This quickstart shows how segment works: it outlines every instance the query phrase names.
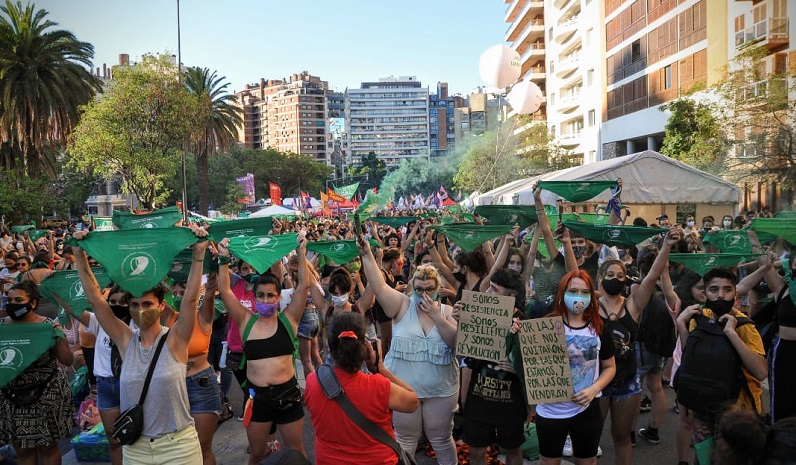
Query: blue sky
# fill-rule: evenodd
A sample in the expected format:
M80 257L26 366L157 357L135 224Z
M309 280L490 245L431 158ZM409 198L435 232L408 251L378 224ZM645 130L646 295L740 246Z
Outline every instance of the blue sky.
M339 91L387 76L413 75L433 90L438 81L448 81L450 93L468 93L482 82L478 74L478 56L489 46L503 42L508 24L504 23L505 5L502 0L404 0L396 2L381 0L294 1L254 0L181 0L182 60L185 65L207 67L228 78L231 90L241 90L244 84L258 82L260 78L283 78L303 70L319 76ZM129 53L132 61L144 53L177 53L176 0L38 0L36 6L51 12L48 18L95 47L95 66L117 64L119 53Z

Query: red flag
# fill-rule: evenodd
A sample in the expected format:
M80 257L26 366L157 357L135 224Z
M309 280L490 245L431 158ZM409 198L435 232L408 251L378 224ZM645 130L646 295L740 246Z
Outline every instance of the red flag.
M281 189L278 184L269 182L270 197L273 205L281 205Z
M344 197L338 194L337 192L330 188L327 188L329 200L331 200L337 202L344 202L348 200Z

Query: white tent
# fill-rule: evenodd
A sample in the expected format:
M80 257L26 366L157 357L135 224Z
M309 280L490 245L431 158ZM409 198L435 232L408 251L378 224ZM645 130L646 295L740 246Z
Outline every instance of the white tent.
M268 217L279 215L292 215L299 216L301 212L294 210L289 209L279 206L275 205L271 205L249 215L249 218Z

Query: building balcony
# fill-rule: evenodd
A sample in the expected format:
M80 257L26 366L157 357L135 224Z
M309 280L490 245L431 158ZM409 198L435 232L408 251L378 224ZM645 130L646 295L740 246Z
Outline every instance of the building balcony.
M555 29L555 40L560 44L567 42L573 35L577 33L580 25L580 16L578 15L569 18L558 25Z
M532 44L525 52L521 54L521 63L525 63L525 62L534 58L539 58L544 59L546 51L544 42L538 42Z
M547 75L546 70L544 66L535 66L528 69L526 73L523 73L524 77L536 82L537 81L544 81Z
M556 76L560 78L566 77L579 68L580 64L580 58L579 54L573 54L563 59L556 64Z
M770 51L782 48L787 47L789 42L789 23L788 18L767 18L735 34L735 44L736 48L742 48L754 44L765 47Z
M517 8L514 4L522 4L524 0L516 0L507 11L506 22L511 22L511 23L506 32L506 41L511 42L515 41L515 39L527 24L526 18L532 15L543 14L544 6L544 1L525 1L522 10L517 14ZM511 10L515 11L514 12L513 16Z
M572 132L561 134L558 139L559 145L566 148L569 147L575 147L581 143L581 131L572 131Z
M544 39L545 28L543 19L539 18L530 20L514 42L522 44L518 48L518 53L520 50L524 51L523 45L529 43L534 42L540 38Z
M580 106L581 102L581 94L579 91L562 95L558 101L556 107L557 111L561 113L569 113L576 109Z
M554 0L553 5L554 9L560 11L570 7L573 2L575 2L579 3L580 0Z

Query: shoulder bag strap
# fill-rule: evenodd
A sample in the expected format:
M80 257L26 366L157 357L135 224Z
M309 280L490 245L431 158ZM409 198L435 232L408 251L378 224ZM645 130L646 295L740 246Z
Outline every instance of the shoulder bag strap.
M143 405L154 370L163 347L166 341L169 331L167 331L161 338L158 343L158 345L149 366L146 378L143 387L139 400L138 404Z
M339 381L334 373L333 369L327 365L322 365L315 370L318 377L319 383L327 397L334 399L342 409L357 426L377 440L388 446L396 453L400 459L402 450L399 444L390 435L377 425L365 417L351 402L340 386ZM336 395L330 396L327 390L329 383L336 384Z

